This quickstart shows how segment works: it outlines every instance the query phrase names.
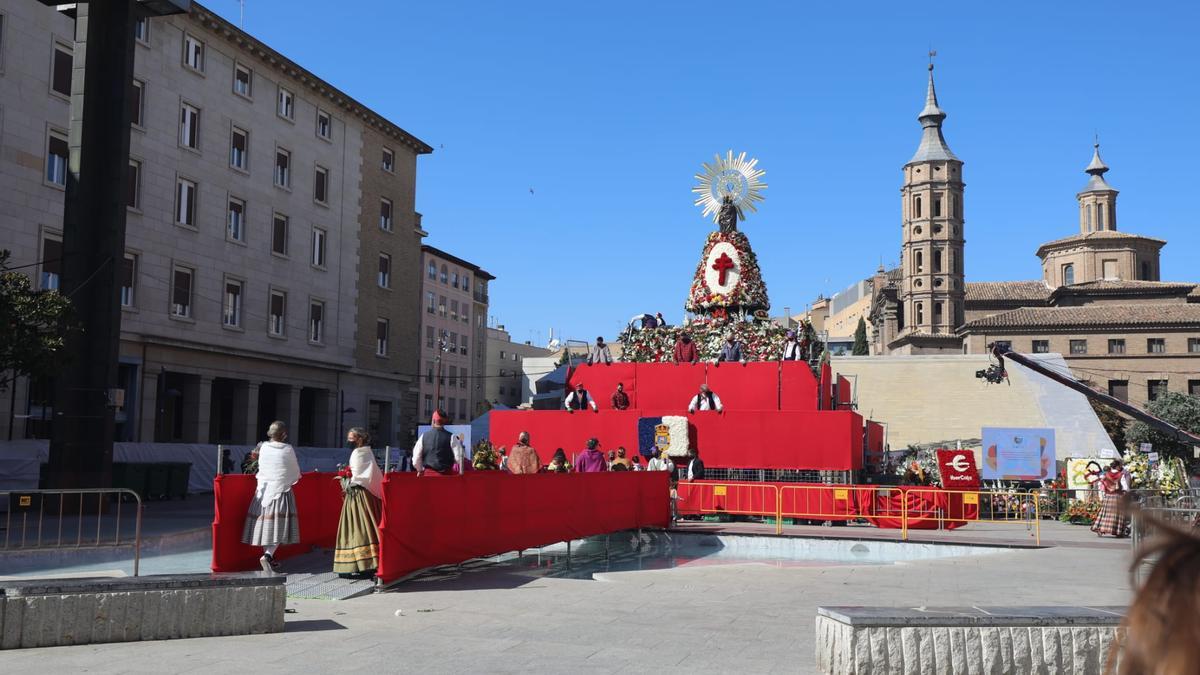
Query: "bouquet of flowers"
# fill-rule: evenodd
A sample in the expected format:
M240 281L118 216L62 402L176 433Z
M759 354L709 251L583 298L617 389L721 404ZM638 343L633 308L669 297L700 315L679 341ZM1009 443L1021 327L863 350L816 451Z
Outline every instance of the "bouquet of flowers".
M475 470L498 470L499 466L499 456L495 449L489 441L485 439L475 444L472 459L472 465Z
M1100 501L1097 499L1089 499L1085 500L1073 500L1069 505L1067 509L1060 517L1060 521L1073 524L1080 524L1089 525L1094 522L1099 513L1100 507Z
M340 486L344 495L348 494L353 486L351 480L353 473L348 465L340 464L337 467L334 479L340 482Z
M906 483L916 485L940 486L941 482L940 473L937 462L935 448L924 448L914 445L909 445L907 454L898 462L895 470L896 474L902 477Z

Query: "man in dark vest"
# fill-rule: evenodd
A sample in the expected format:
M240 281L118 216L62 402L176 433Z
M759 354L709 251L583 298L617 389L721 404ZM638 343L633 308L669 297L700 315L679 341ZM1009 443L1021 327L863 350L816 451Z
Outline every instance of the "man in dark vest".
M456 466L462 467L464 451L461 435L453 435L443 427L451 421L440 408L432 414L431 428L419 437L413 449L413 466L420 475L427 471L443 475L454 475Z
M701 384L699 393L694 396L688 406L688 412L693 413L699 411L708 411L723 412L723 406L719 397L713 392L709 388L707 384Z
M598 412L598 407L596 403L582 383L578 383L574 391L564 399L564 406L567 411L572 412L579 410L583 410L589 407L594 411Z

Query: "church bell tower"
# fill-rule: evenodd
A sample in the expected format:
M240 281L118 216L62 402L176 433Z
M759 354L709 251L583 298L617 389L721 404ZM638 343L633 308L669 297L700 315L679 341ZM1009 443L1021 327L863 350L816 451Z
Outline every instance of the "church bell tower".
M949 148L943 136L942 124L947 115L938 106L931 60L925 106L918 117L923 129L921 142L915 154L903 167L904 181L902 188L902 237L900 311L903 323L896 338L889 346L889 352L903 354L956 353L961 352L961 339L955 335L955 329L963 323L964 283L964 236L962 163Z

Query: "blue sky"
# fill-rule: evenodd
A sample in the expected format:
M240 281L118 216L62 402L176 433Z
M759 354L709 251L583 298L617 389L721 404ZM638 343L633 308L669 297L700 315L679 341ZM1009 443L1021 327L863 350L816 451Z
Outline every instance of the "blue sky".
M833 293L899 257L901 168L918 145L929 46L937 49L937 82L948 144L965 163L966 273L969 281L1039 278L1038 243L1077 232L1076 192L1084 185L1094 132L1099 132L1110 183L1119 190L1118 228L1168 240L1162 264L1163 279L1199 281L1200 211L1194 200L1200 163L1200 58L1196 49L1197 3L1061 2L1020 3L572 2L442 2L247 0L245 29L429 143L436 152L419 160L417 203L431 242L495 273L491 314L520 340L545 341L550 327L578 340L613 335L631 314L659 310L677 322L710 222L701 219L690 190L700 163L725 150L748 151L767 172L766 202L742 227L756 249L776 314L788 305L797 313L819 293ZM206 6L237 22L237 0L206 0Z

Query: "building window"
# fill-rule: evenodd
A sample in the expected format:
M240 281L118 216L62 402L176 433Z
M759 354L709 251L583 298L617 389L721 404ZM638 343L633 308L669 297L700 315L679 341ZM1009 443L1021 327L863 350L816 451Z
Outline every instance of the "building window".
M190 180L179 178L177 183L175 217L177 224L189 227L195 227L197 184Z
M469 309L465 302L461 308L462 316L462 323L469 323Z
M459 420L467 420L467 401L465 398L459 400Z
M148 17L142 16L135 20L134 34L135 40L145 45L148 45L149 37L149 26Z
M380 203L380 228L385 231L392 231L393 225L393 206L391 201L385 198L381 198Z
M1188 380L1188 394L1191 396L1200 396L1200 380Z
M457 350L458 338L458 334L455 332L450 332L448 340L448 351L453 352Z
M933 303L934 313L933 320L935 325L940 326L943 321L943 303L939 301Z
M1087 354L1087 339L1071 339L1069 343L1070 354L1075 355L1082 355Z
M181 105L180 126L180 130L179 141L182 146L194 150L198 150L198 141L200 110L194 106L185 103Z
M460 371L459 387L465 389L467 388L467 382L468 372L466 367L463 367Z
M470 290L469 285L470 287L470 278L468 274L464 273L461 278L462 290L469 292Z
M395 164L395 159L394 152L386 147L382 149L381 169L389 173L394 172Z
M380 254L378 265L378 286L385 289L390 288L391 258L388 254Z
M1200 338L1188 338L1188 353L1200 353Z
M1165 339L1161 338L1147 338L1147 353L1160 354L1166 352L1165 343Z
M314 173L314 201L324 205L327 201L327 192L329 179L328 170L323 167L316 166Z
M444 284L448 283L448 270L447 265L443 264L440 270L440 281Z
M424 400L424 416L428 418L432 416L433 412L433 398L431 394L427 394L423 396Z
M1151 275L1149 262L1143 261L1141 265L1142 280L1148 281L1152 280Z
M325 230L321 228L314 227L312 231L311 244L311 263L313 267L324 268L326 264L326 244L327 234Z
M40 284L41 290L59 290L60 284L62 267L62 242L57 239L45 238L42 242L42 250Z
M290 152L284 149L277 148L274 178L275 185L286 189L290 189Z
M433 348L435 345L435 330L433 326L426 326L426 348Z
M1075 282L1073 264L1067 264L1062 266L1062 273L1063 285L1073 285Z
M287 257L289 226L289 218L281 214L275 214L273 218L272 237L272 253Z
M914 262L915 266L914 273L921 273L924 271L923 266L923 252L919 250L915 251Z
M239 64L235 66L233 85L233 89L234 93L247 98L252 97L252 71L247 67Z
M1159 379L1160 380L1148 380L1147 385L1148 401L1154 401L1168 392L1168 381Z
M455 288L459 288L459 276L457 271L453 271L451 277L451 285Z
M919 302L915 304L915 309L916 323L919 325L923 323L923 304Z
M426 305L427 313L434 314L436 311L436 300L434 292L426 292Z
M1108 339L1108 354L1122 354L1126 353L1125 339Z
M173 272L172 285L172 292L171 315L180 318L192 318L192 302L194 271L189 268L176 266Z
M71 88L73 52L71 46L56 42L53 47L51 81L51 91L66 97L71 96Z
M239 329L242 325L243 283L238 280L226 279L225 286L223 308L223 326Z
M136 275L137 269L137 255L127 253L123 259L120 274L120 301L122 307L131 308L135 306Z
M235 126L231 128L230 151L230 157L229 161L232 168L244 171L248 170L248 132Z
M426 383L432 383L434 376L434 366L432 362L426 362L426 372L425 379Z
M135 78L132 82L132 86L130 102L131 108L131 124L135 127L140 128L144 126L144 99L145 83Z
M430 280L436 280L437 273L437 269L435 263L431 262L428 265L428 270L427 275Z
M295 109L294 96L291 91L279 86L277 104L277 113L279 116L289 120L294 120L294 113Z
M1032 340L1032 353L1038 354L1045 353L1049 353L1049 340Z
M1122 401L1128 401L1128 380L1108 380L1108 393L1109 395Z
M940 196L935 196L933 203L933 217L942 217L942 200Z
M938 273L942 272L943 251L935 249L933 252L933 272Z
M1088 232L1093 231L1093 221L1092 210L1091 205L1084 205L1086 221L1086 228Z
M463 339L459 349L460 355L467 355L467 340L464 334Z
M284 336L286 328L286 293L275 290L271 290L269 303L268 330L269 334L275 336Z
M449 314L452 321L458 321L458 300L450 300L450 312Z
M447 298L444 296L439 296L438 309L438 313L441 317L445 317L447 313Z
M310 301L309 326L309 341L316 344L323 343L323 325L324 303L319 301Z
M914 218L921 218L923 214L922 211L922 199L920 195L916 195L914 199Z
M449 375L448 379L450 387L454 387L457 385L458 375L458 368L454 366L449 366Z
M134 160L130 160L129 165L127 207L135 210L140 208L141 168L141 162Z
M203 72L204 68L204 43L189 34L185 34L184 41L184 56L183 60L186 67L197 72Z
M240 242L244 241L245 202L239 199L230 197L228 204L228 210L227 233L229 239L233 241Z
M389 320L385 319L377 319L376 352L376 356L387 356L388 352L389 326Z
M318 137L328 140L332 138L332 122L330 114L320 110L316 112L316 133Z
M51 130L48 136L45 169L45 178L47 183L65 188L68 166L69 149L66 134Z

